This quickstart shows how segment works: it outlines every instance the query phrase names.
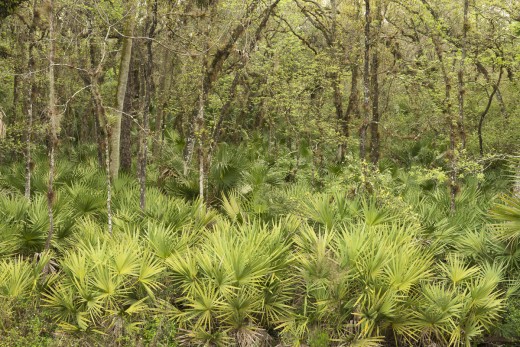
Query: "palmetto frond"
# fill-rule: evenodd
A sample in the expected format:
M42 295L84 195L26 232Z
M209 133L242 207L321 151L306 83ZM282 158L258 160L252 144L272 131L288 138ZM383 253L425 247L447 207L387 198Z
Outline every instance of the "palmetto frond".
M495 205L491 211L491 216L502 223L495 225L496 233L498 239L511 244L518 244L520 240L520 198L510 197L504 197L503 202Z
M33 288L35 287L39 274L35 274L31 263L25 261L20 257L6 260L0 261L0 296L7 298L20 298L28 296Z

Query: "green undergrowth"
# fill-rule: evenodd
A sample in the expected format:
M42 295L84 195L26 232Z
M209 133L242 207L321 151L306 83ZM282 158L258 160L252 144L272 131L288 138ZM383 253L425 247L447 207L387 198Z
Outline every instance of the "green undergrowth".
M240 166L222 154L215 178L210 188L212 199L202 204L188 187L189 178L150 173L144 210L140 210L138 183L126 174L113 181L113 234L108 233L105 176L94 161L59 161L53 210L55 229L51 250L43 251L49 227L46 195L46 172L43 158L33 173L31 200L25 199L22 165L5 166L0 181L0 289L1 303L0 346L175 346L193 345L242 346L297 345L321 346L434 345L469 346L497 336L509 342L518 338L519 309L517 295L520 252L520 201L509 197L494 178L467 176L456 198L456 211L450 211L450 199L442 170L430 169L368 171L355 165L332 168L318 178L285 179L282 167L257 159Z

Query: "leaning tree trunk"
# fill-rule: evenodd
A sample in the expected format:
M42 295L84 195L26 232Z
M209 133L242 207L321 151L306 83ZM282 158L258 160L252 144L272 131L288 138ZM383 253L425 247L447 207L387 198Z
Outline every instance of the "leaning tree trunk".
M58 120L58 116L56 110L55 81L54 68L55 45L54 28L54 0L48 0L49 12L49 69L48 73L49 85L49 101L48 108L50 128L49 135L49 161L50 161L47 199L49 222L49 229L45 245L45 250L49 250L54 231L53 205L55 197L54 189L55 163L55 149L57 144Z
M213 83L217 80L221 73L225 62L234 50L237 42L246 31L252 21L257 8L261 2L259 1L252 1L246 9L246 13L239 24L231 31L227 42L223 45L217 48L217 50L209 64L203 64L204 71L203 78L203 94L207 95L211 94ZM195 124L200 113L200 107L195 107L191 116L186 139L186 144L183 151L184 167L184 175L188 173L190 164L195 146L196 138L195 129ZM255 36L264 28L271 14L281 0L274 0L272 4L264 10L263 19L257 29ZM207 59L207 53L206 51L204 59ZM207 98L203 101L206 102Z
M208 153L208 166L210 166L212 162L212 158L220 140L221 135L222 131L222 127L224 120L230 115L231 107L236 95L237 89L241 75L240 71L236 71L232 84L228 93L228 98L226 102L221 109L219 116L212 131Z
M132 40L135 24L135 19L136 15L129 14L123 34L124 34L119 71L118 84L116 98L116 109L114 113L114 119L113 124L110 125L111 131L110 156L110 173L112 180L118 176L120 165L120 151L121 129L121 124L125 97L127 86L130 64L133 40Z
M501 66L499 76L497 82L493 85L493 89L491 93L488 98L488 101L485 108L481 114L479 119L478 128L479 149L480 155L482 157L484 153L483 144L483 125L486 115L487 115L494 97L498 90L501 79L503 73L503 69Z

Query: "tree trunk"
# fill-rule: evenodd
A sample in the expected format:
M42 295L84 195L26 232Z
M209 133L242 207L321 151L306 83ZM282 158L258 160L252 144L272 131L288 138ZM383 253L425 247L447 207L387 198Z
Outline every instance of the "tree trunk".
M49 12L49 68L48 75L49 83L48 108L50 128L49 137L49 158L50 162L48 188L47 195L47 199L49 222L49 229L45 245L45 251L49 250L54 232L54 228L53 207L55 196L53 184L54 184L55 166L55 148L57 144L58 137L57 133L58 129L58 116L56 110L55 82L54 69L55 44L54 29L54 0L48 0Z
M359 117L359 88L358 84L359 74L359 67L357 62L352 65L351 70L351 85L349 98L346 111L345 111L343 124L343 133L347 140L350 135L350 128L349 130L350 121L353 115Z
M32 155L31 151L32 143L33 119L33 107L35 91L33 73L35 68L34 49L34 20L36 8L36 0L33 0L32 7L32 14L31 25L29 29L28 37L29 47L28 45L27 80L27 94L26 118L25 141L26 146L25 151L25 197L30 200L31 192L31 177L33 164L32 163Z
M344 159L346 147L346 143L345 141L348 134L345 134L345 129L349 126L345 122L343 110L343 106L342 95L340 85L341 81L340 80L339 73L335 72L332 75L333 101L337 121L339 125L340 138L340 143L338 146L338 161L342 162Z
M458 97L459 115L458 124L459 135L461 142L462 149L465 149L466 145L466 136L464 126L464 97L465 91L464 72L466 56L467 36L468 28L469 30L468 18L469 0L464 0L463 21L462 48L462 55L460 63L460 67L458 73Z
M211 165L214 152L216 149L220 140L221 133L223 121L228 117L231 109L232 104L235 98L237 89L241 75L239 71L236 71L232 84L228 93L228 98L226 102L221 109L219 116L215 125L213 128L210 143L209 149L207 155L207 163L209 167Z
M479 146L480 156L482 157L484 153L483 146L483 135L482 131L484 120L490 108L493 98L497 92L501 79L503 73L503 69L501 66L499 76L497 82L493 85L493 89L491 93L488 98L488 101L485 108L481 114L479 119L478 130Z
M499 102L501 113L506 120L508 120L509 116L499 88L498 88L496 92L496 97L498 102ZM487 70L482 64L482 63L477 60L475 64L476 64L477 70L484 75L485 78L487 83L490 84L492 83L491 78L488 71Z
M135 121L135 117L141 112L143 105L139 106L140 82L141 78L139 70L139 64L140 58L139 50L134 46L132 50L132 56L130 62L130 70L128 76L127 86L123 108L121 124L120 147L120 170L127 173L130 173L132 168L132 131Z
M104 167L106 175L107 199L106 199L108 227L109 234L112 234L112 189L110 161L111 127L107 119L106 113L99 85L99 79L102 73L103 67L103 58L96 64L95 57L95 47L94 43L91 39L89 43L90 63L90 68L85 78L89 80L92 100L94 104L95 116L97 130L96 135L98 143L98 159L101 167ZM104 50L99 56L104 57L106 53L106 45L104 45ZM104 164L100 161L104 158Z
M208 96L207 82L205 80L205 75L206 59L204 56L202 67L203 65L202 78L199 97L199 105L197 117L195 121L195 126L196 142L198 142L199 178L199 197L202 203L204 202L205 194L204 196L205 178L205 149L204 147L207 142L206 138L207 134L204 117L205 113L205 107Z
M338 146L338 161L341 162L344 160L346 146L344 128L345 130L345 123L343 111L343 104L341 88L341 81L339 71L334 71L331 75L331 81L333 92L333 102L337 120L339 127L340 143ZM332 25L330 37L330 48L332 57L335 62L338 58L337 49L337 5L336 0L330 0L331 8L331 13Z
M517 163L516 168L514 185L513 190L513 196L518 199L520 199L520 156L518 157L517 158Z
M139 160L139 170L140 192L140 207L143 212L145 210L146 178L146 173L148 145L149 119L149 115L151 103L152 87L153 54L152 45L152 40L150 39L146 42L147 54L146 63L144 69L144 79L145 93L143 107L143 127L141 133L141 140ZM148 34L149 39L155 37L155 31L157 24L157 14L158 0L155 0L152 6L151 22Z
M164 50L164 54L161 63L163 67L163 70L160 77L158 96L158 107L155 118L154 140L152 144L152 153L154 158L157 158L160 154L162 146L162 140L163 138L165 111L168 106L169 97L171 93L170 90L172 80L173 66L171 54L168 50Z
M99 149L103 150L104 166L106 174L107 188L107 207L108 229L109 233L112 234L112 210L111 205L112 189L110 163L110 154L111 130L106 119L105 109L103 105L102 97L99 89L99 85L97 75L91 75L91 94L94 101L96 113L96 119L98 120L100 128L99 137L100 145Z
M97 156L99 167L104 168L105 164L106 128L105 112L102 104L101 95L99 89L99 75L101 72L101 68L99 65L97 71L93 71L96 69L96 49L94 41L90 38L89 41L89 65L90 72L87 74L81 74L85 84L90 86L91 96L94 118L94 137L97 144ZM89 27L89 34L92 34L92 28Z
M442 107L446 122L449 128L449 146L448 157L450 161L450 172L449 176L450 196L450 212L453 214L456 210L456 196L459 190L457 178L458 164L458 158L456 142L456 133L457 121L452 112L451 89L451 80L445 66L443 55L443 51L438 37L433 36L432 40L434 44L437 57L438 57L445 86L445 96Z
M370 0L365 0L365 14L364 37L364 61L363 84L364 97L363 102L363 122L360 129L360 157L361 161L364 161L366 157L366 142L367 130L369 125L370 115L370 101L371 97L370 92L370 61L369 63L370 55L371 42L370 33L371 20L370 5Z
M123 34L124 34L119 71L116 99L116 110L114 113L114 119L113 124L110 125L111 131L110 156L110 175L112 179L116 178L119 172L120 164L121 122L122 122L123 110L129 74L133 39L132 40L135 24L135 17L138 15L129 14L128 17Z
M6 136L6 123L7 117L4 111L0 107L0 140L4 140Z
M203 79L203 94L210 95L213 84L218 78L225 62L234 49L236 43L250 25L257 7L261 1L252 1L247 8L245 16L242 20L230 33L230 38L225 44L218 48L210 62L203 65L204 70ZM183 152L184 164L184 174L187 174L195 146L196 137L194 124L200 113L200 107L195 108L191 116L185 147ZM264 10L262 21L258 26L255 33L255 39L258 38L261 32L265 27L270 16L280 1L281 0L274 0L272 4ZM207 59L207 53L204 58ZM208 99L205 98L204 103Z
M22 41L22 35L18 34L19 57L16 59L14 68L15 72L13 79L13 89L12 112L12 117L11 124L15 124L18 120L20 109L19 105L20 101L19 95L23 95L23 82L22 73L26 63L25 60L25 42ZM30 41L28 37L24 38L29 42L29 47L32 43L32 37L31 37ZM29 28L29 36L32 36L32 32L32 28ZM8 119L3 119L7 123ZM32 21L30 25L32 26Z
M379 46L379 34L380 34L382 18L381 13L382 9L380 0L375 3L377 4L375 9L376 13L376 28L372 46L372 55L371 78L372 91L371 95L372 107L372 118L370 124L370 131L371 135L370 146L370 160L375 165L378 163L380 155L380 142L379 123L380 119L379 100Z

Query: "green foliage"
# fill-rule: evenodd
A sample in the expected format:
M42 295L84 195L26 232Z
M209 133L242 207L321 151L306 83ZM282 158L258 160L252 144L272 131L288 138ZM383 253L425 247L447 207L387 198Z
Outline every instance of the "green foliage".
M503 323L499 326L500 331L500 335L506 338L511 340L511 344L517 343L520 336L520 304L518 298L514 297L508 301L506 308L506 313L504 317Z
M480 341L485 334L501 331L504 336L514 337L515 297L518 269L516 200L507 197L498 203L469 179L456 198L457 210L451 213L449 193L443 183L442 170L368 172L354 164L323 174L324 190L316 191L311 180L283 181L281 164L272 165L245 149L227 149L217 158L224 182L234 183L213 187L222 195L211 205L170 195L152 181L146 196L146 209L140 212L138 185L125 175L113 182L113 235L107 233L105 177L92 162L65 166L59 175L54 211L56 232L51 253L40 253L49 227L45 196L37 188L29 202L17 188L0 193L1 221L0 295L5 299L5 315L2 321L2 336L13 343L51 345L58 333L70 345L88 342L134 346L139 340L151 345L251 345L275 343L290 344L376 346L391 338L406 346L426 342L459 347ZM13 327L19 318L34 309L42 312L26 321L26 337L15 334ZM232 166L237 173L231 181L224 178ZM32 309L21 304L35 300ZM16 172L16 167L6 167L7 172ZM485 211L493 205L490 217ZM351 180L358 173L364 177Z

